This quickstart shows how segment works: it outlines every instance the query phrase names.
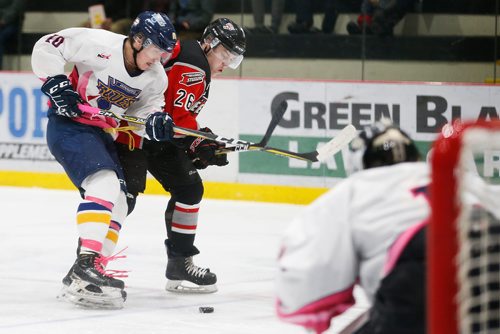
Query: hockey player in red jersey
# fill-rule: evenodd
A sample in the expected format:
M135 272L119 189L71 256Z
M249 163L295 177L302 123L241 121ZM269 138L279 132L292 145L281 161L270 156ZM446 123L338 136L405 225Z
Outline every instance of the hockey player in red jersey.
M367 128L351 143L355 165L364 169L355 173L315 201L290 225L283 238L276 283L278 316L283 320L297 324L321 333L328 329L332 318L342 313L354 304L353 287L359 283L372 305L369 311L369 319L355 334L425 334L425 232L429 209L427 197L427 187L430 181L429 169L426 163L419 161L419 154L413 141L407 135L394 125L379 122Z
M126 114L147 118L146 128L137 133L141 136L147 136L154 141L172 140L172 119L162 111L164 103L163 95L168 83L161 64L162 59L168 59L176 42L175 30L166 15L152 12L144 12L139 15L132 26L128 37L103 30L82 28L72 28L42 37L34 46L32 57L32 67L35 74L44 82L41 89L50 99L47 129L47 143L51 152L64 169L73 183L78 188L83 199L77 210L76 218L79 241L76 260L63 281L62 297L78 305L101 308L121 308L125 299L124 282L106 272L106 264L114 258L111 254L117 241L119 232L127 213L126 190L123 174L111 134L117 125L114 120L86 113L82 108L84 104L121 114ZM67 62L75 65L69 79L64 73L64 67Z
M204 190L202 181L197 171L212 165L225 167L228 163L226 154L215 154L221 148L219 144L211 140L175 135L173 141L168 143L158 143L136 137L134 141L135 146L143 149L129 150L129 137L119 136L117 146L125 173L129 192L129 214L133 210L136 198L145 188L147 170L159 181L165 190L171 194L165 213L165 220L168 238L164 241L168 258L166 273L167 283L166 290L177 292L194 292L203 293L216 291L216 275L207 268L201 268L193 264L192 257L200 252L194 245L198 219L198 214ZM177 43L172 58L164 65L169 81L169 86L165 94L166 110L172 117L176 125L197 130L210 131L210 129L199 125L197 119L208 98L211 79L229 67L235 69L242 61L246 46L246 39L243 29L227 18L219 18L207 26L200 41L192 40L184 40Z

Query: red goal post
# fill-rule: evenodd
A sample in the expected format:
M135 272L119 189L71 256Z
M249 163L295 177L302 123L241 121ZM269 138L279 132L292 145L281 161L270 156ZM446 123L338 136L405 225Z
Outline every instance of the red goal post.
M431 210L428 233L428 334L437 334L500 333L500 189L500 121L481 122L457 124L446 127L434 145L431 156L432 178L430 190Z

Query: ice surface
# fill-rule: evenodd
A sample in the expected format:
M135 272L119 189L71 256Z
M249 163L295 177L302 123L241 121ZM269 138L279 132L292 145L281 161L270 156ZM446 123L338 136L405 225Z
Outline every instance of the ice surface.
M74 214L80 199L76 191L64 191L29 188L0 187L0 333L103 334L118 333L122 334L143 333L203 334L285 334L306 333L302 328L279 321L274 312L273 276L280 237L283 230L291 220L303 207L298 205L214 200L204 200L201 207L196 244L202 253L194 258L197 265L210 267L218 276L218 293L205 295L184 295L168 293L164 290L165 280L164 274L166 258L163 242L165 235L163 216L168 196L143 195L138 200L136 209L123 226L118 250L128 245L127 258L110 263L110 268L132 270L126 280L128 298L124 309L111 311L80 309L56 299L63 277L74 261L77 235ZM367 307L361 291L356 290L356 296L362 301L344 315L335 319L328 333L336 333ZM202 314L197 310L201 306L213 306L216 310L210 314Z

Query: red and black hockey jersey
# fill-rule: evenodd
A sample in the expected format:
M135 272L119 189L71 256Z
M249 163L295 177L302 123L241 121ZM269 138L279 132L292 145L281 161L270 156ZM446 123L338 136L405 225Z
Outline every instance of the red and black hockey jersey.
M165 109L172 117L175 124L179 126L197 130L199 127L196 118L204 106L208 98L211 78L210 66L203 50L197 41L193 40L187 40L178 42L174 50L172 58L168 61L165 67L169 80L169 85L168 90L164 92L165 100Z

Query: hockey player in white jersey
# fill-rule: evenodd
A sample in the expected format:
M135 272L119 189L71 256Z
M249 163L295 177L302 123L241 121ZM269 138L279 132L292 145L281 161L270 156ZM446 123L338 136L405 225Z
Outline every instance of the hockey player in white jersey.
M356 284L360 284L372 304L369 313L369 319L356 334L425 334L425 228L429 210L427 199L427 187L430 181L427 163L419 162L419 153L413 141L402 131L393 125L379 122L363 131L352 143L353 155L363 170L355 173L318 199L303 211L291 224L284 237L279 258L279 269L277 275L277 314L283 320L297 324L321 333L328 329L332 318L342 313L354 304L353 289Z
M126 186L111 134L118 124L115 120L89 113L87 108L82 108L82 104L114 112L147 118L145 130L136 129L138 134L160 142L172 139L172 121L167 113L161 112L164 105L163 94L169 84L160 61L168 61L176 41L175 31L166 14L143 11L132 24L129 37L103 30L82 28L70 28L43 37L35 44L32 55L32 67L35 74L44 82L40 90L49 97L50 107L48 113L47 136L48 147L56 159L63 167L71 180L79 190L83 200L78 206L76 218L79 244L77 252L77 259L64 279L62 296L73 303L90 307L121 308L126 297L123 281L113 276L106 268L107 263L116 257L111 255L118 240L118 235L127 213ZM69 63L75 65L69 77L64 74L64 66Z

